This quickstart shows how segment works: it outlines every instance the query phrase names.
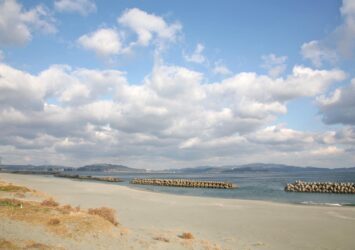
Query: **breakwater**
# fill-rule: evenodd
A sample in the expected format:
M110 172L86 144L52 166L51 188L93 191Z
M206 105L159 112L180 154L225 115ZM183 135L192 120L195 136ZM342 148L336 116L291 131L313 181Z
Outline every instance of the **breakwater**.
M198 181L183 179L138 179L136 178L130 181L131 184L149 185L166 186L181 187L202 188L209 188L228 189L236 188L238 187L234 184L228 182L208 181Z
M53 175L56 177L67 178L73 179L86 180L90 180L106 182L122 182L123 180L117 177L107 177L89 176L72 175L66 174L57 174Z
M311 192L318 193L328 193L349 194L355 194L355 183L346 183L340 182L342 183L332 182L309 182L297 181L295 182L290 184L286 184L285 191L290 192L306 192L313 193Z

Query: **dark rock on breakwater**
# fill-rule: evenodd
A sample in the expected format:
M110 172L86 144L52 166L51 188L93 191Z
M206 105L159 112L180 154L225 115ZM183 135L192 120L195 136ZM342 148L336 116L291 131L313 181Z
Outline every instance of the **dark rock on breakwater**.
M68 178L72 179L87 180L101 181L106 182L122 182L123 180L119 178L115 177L106 177L84 176L76 175L60 174L56 174L53 176L57 177Z
M285 188L285 191L290 192L306 192L313 193L311 192L322 193L328 193L349 194L355 194L355 183L347 183L325 182L311 182L295 181L297 182L291 184L287 184Z
M203 188L213 188L226 189L237 188L237 186L233 184L228 182L208 181L198 181L182 179L134 179L130 182L133 184L149 185L166 186L182 187Z

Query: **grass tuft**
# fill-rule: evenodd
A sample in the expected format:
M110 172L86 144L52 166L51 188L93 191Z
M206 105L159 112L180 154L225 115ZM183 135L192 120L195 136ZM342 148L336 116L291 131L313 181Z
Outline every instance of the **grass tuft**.
M118 224L118 222L115 215L115 211L113 209L105 207L101 207L101 208L90 209L89 208L88 213L92 215L97 215L112 223L113 225L117 226Z
M185 239L190 239L188 240L193 239L194 239L194 237L192 233L188 232L184 232L183 234L179 236L180 238Z
M57 218L52 218L48 221L48 225L56 225L60 224L60 220Z
M41 205L44 206L51 207L55 207L59 206L59 203L55 201L51 198L50 199L44 200L42 201Z
M26 187L18 186L10 184L3 184L1 185L0 183L0 191L9 192L28 192L31 190L27 188Z
M165 242L167 243L171 241L167 238L162 236L156 236L158 237L153 237L154 240Z
M15 199L11 199L5 198L6 199L1 199L0 202L0 206L11 207L21 207L22 203L21 201Z

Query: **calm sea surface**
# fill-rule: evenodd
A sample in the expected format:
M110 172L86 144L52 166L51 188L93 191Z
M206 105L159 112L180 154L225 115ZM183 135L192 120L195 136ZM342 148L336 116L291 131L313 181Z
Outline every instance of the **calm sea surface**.
M287 203L291 203L334 205L348 205L355 206L355 194L336 194L314 193L296 193L284 192L284 188L286 184L297 180L310 181L352 182L355 182L355 171L335 171L329 172L315 171L313 172L281 173L277 172L253 172L233 174L218 175L214 174L167 174L147 173L143 174L113 173L106 173L101 175L108 176L116 176L125 180L124 182L111 184L114 185L122 185L131 187L137 189L183 195L198 196L204 196L237 199L262 200L273 201ZM144 185L133 185L128 182L133 178L171 178L186 179L203 180L226 181L234 183L238 185L239 189L214 189L194 188L168 187ZM69 172L72 174L99 176L100 174L93 172Z

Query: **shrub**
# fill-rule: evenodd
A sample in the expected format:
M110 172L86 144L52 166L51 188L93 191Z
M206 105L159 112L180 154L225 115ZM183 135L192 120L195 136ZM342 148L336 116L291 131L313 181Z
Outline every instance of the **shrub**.
M52 207L56 207L59 206L59 203L58 203L51 198L43 201L42 201L41 205L44 206Z
M60 224L60 220L57 218L51 218L48 222L49 225L56 225Z
M193 237L192 233L188 232L184 232L183 234L179 236L180 238L185 239L194 239L194 235Z
M113 209L105 207L101 207L101 208L90 209L88 210L89 214L93 215L97 215L112 223L114 226L118 225L118 222L115 215L115 211Z

